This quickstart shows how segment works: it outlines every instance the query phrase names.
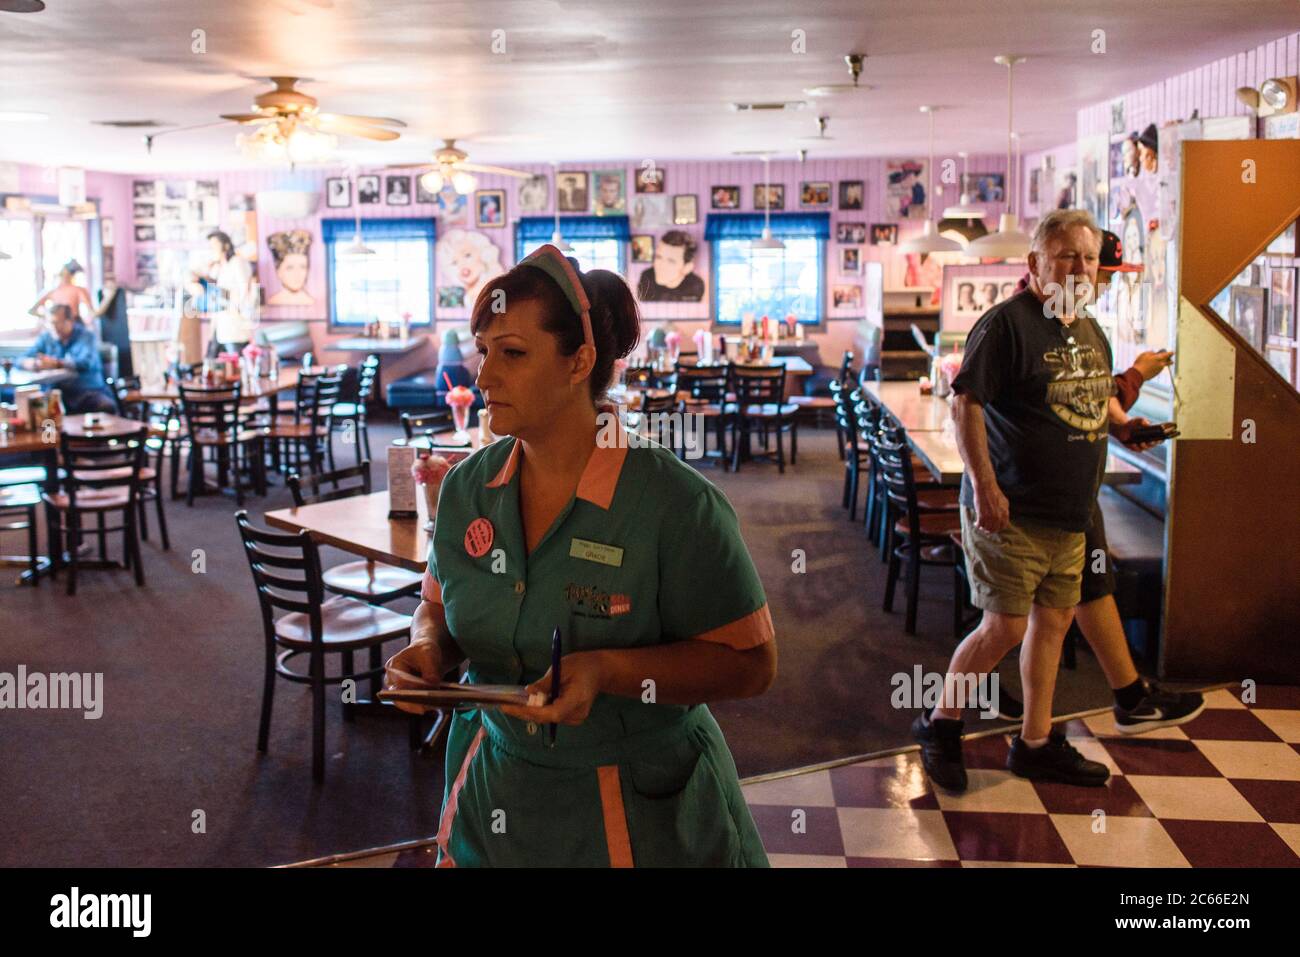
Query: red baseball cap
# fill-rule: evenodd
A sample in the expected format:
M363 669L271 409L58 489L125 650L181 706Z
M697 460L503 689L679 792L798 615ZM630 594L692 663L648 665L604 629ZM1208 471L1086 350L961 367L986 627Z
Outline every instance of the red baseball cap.
M1099 269L1111 272L1144 272L1144 267L1139 264L1124 263L1122 258L1123 254L1122 242L1119 236L1112 232L1103 230L1101 248L1099 259Z

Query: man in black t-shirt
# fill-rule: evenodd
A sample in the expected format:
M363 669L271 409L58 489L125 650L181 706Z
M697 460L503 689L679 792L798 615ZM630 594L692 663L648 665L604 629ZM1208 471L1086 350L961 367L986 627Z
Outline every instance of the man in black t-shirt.
M966 467L961 492L963 545L974 604L983 610L982 622L954 652L941 704L913 724L925 767L935 784L964 791L967 776L961 759L962 705L949 688L970 687L1023 639L1021 670L1026 702L1021 734L1013 740L1007 766L1020 776L1088 785L1103 785L1110 774L1104 765L1084 759L1051 725L1051 706L1062 643L1079 600L1085 536L1105 467L1111 396L1116 392L1109 345L1096 321L1083 309L1097 278L1101 233L1086 211L1064 210L1045 214L1035 232L1029 256L1030 286L986 312L969 334L963 365L953 384L952 411L958 447Z

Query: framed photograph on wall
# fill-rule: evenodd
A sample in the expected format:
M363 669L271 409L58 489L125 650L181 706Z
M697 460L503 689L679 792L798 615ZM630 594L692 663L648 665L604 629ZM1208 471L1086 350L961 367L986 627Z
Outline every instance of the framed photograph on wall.
M636 192L641 193L665 193L665 171L652 165L648 165L638 171L635 178Z
M839 273L844 276L861 276L862 270L861 249L856 246L847 246L840 249L840 260Z
M843 244L861 245L866 242L867 230L865 222L846 222L842 221L836 224L836 243Z
M1248 343L1258 351L1263 351L1267 299L1266 290L1261 287L1233 285L1231 289L1230 304L1230 324Z
M802 181L800 188L800 207L804 209L827 209L831 207L832 184L828 181Z
M326 178L326 192L327 208L343 208L352 206L351 193L352 189L350 180L344 177Z
M961 192L970 196L975 202L1003 202L1005 198L1005 178L1003 174L980 173L971 173L962 175L962 185Z
M837 310L860 310L863 306L863 291L860 285L837 284L832 286L832 307Z
M1295 347L1269 344L1266 349L1266 358L1270 365L1292 386L1296 386L1295 371L1295 359L1296 351Z
M712 186L711 191L711 208L717 210L734 210L740 208L740 188L736 186Z
M592 173L595 187L595 202L594 211L596 215L620 215L626 213L625 171L621 169L615 170L597 170Z
M480 228L500 228L506 226L506 198L504 189L476 190L475 197L476 225Z
M693 194L681 194L673 197L673 225L691 225L698 223L698 212L697 197Z
M873 223L871 227L871 245L896 245L898 241L898 225L891 223Z
M385 178L385 205L398 205L403 206L410 205L412 201L411 176L389 176Z
M1296 288L1297 268L1272 267L1270 279L1268 335L1291 339L1296 338Z
M1283 256L1289 258L1300 258L1300 246L1297 242L1298 235L1297 223L1293 222L1290 226L1275 238L1266 249L1266 254Z
M563 212L586 212L589 208L588 175L587 171L560 171L556 175L558 211Z
M760 211L765 209L776 210L785 210L785 199L784 184L755 184L753 196L755 210Z
M1024 272L1024 267L993 272L979 272L986 267L951 265L944 267L940 328L945 331L968 332L985 312L994 305L1014 295L1016 286Z
M415 201L419 204L435 204L437 201L437 195L429 191L424 184L423 179L423 174L414 177L415 195Z
M865 185L864 180L843 180L838 183L839 195L839 209L851 211L864 209Z
M371 174L358 176L356 180L358 205L375 205L380 203L381 197L380 176Z
M654 246L655 241L653 235L638 234L630 236L631 254L631 261L635 263L648 263L653 262Z

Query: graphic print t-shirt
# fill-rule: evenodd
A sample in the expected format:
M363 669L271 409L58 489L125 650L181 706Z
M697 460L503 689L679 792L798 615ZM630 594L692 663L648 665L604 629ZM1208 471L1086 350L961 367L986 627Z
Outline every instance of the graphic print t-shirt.
M1027 288L985 313L970 332L961 369L953 384L954 391L969 395L983 406L990 459L1000 488L1009 501L1011 519L1083 532L1093 511L1107 456L1108 400L1115 391L1109 343L1093 318L1083 315L1068 325L1044 314L1042 302ZM969 474L963 476L960 503L975 507Z

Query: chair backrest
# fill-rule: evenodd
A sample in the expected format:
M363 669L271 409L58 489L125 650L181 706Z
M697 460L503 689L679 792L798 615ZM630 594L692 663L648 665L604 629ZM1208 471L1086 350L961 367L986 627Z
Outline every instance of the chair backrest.
M287 480L296 507L315 503L371 494L370 459L364 459L360 465L318 473L311 473L305 478L295 471ZM320 489L324 483L330 483L333 487L325 492ZM355 484L343 484L355 480Z
M724 403L729 390L730 366L725 364L703 365L689 365L678 362L674 372L677 390L685 393L688 401L716 404Z
M654 413L671 412L676 408L676 397L673 390L662 390L658 391L648 391L643 394L640 412L647 415Z
M141 388L141 380L139 376L127 376L123 377L106 377L106 385L113 397L117 410L118 415L125 418L135 418L143 421L147 419L148 411L148 403L137 400L129 402L128 397L132 391L138 392Z
M849 381L852 364L854 360L854 352L851 350L845 350L843 356L838 378L839 383L845 384Z
M300 417L300 421L309 421L315 430L323 429L329 426L334 405L339 402L343 377L335 370L329 373L312 377L305 387L300 384L296 413Z
M294 534L274 532L252 526L246 510L239 510L235 516L258 595L268 642L273 634L273 614L275 609L302 613L309 616L313 642L322 642L321 605L324 599L319 553L316 544L305 530Z
M431 435L439 431L445 431L453 428L453 420L450 410L445 409L426 412L415 413L405 412L401 413L400 418L405 436L409 440L418 435Z
M625 370L624 379L628 387L649 389L670 388L672 383L676 378L675 370L664 371L649 365L631 365Z
M140 485L139 472L143 465L147 430L142 426L138 431L122 435L95 437L75 437L62 432L60 443L61 459L64 472L61 485L68 494L70 506L76 509L78 492L125 487L128 491L128 505L133 506L137 500Z
M378 374L380 363L379 356L370 353L362 362L358 376L358 408L363 410L365 405L372 395L375 382Z
M919 511L911 462L911 452L904 433L900 430L885 429L875 444L875 456L877 472L891 505L908 518L909 527L914 537L919 531Z
M743 410L746 405L761 404L782 403L785 393L784 389L786 370L784 366L749 365L737 364L732 367L732 387L736 394L738 406Z
M219 437L238 431L240 426L241 383L235 382L218 386L207 386L196 383L179 383L180 399L188 434L192 438L198 433L214 433Z

